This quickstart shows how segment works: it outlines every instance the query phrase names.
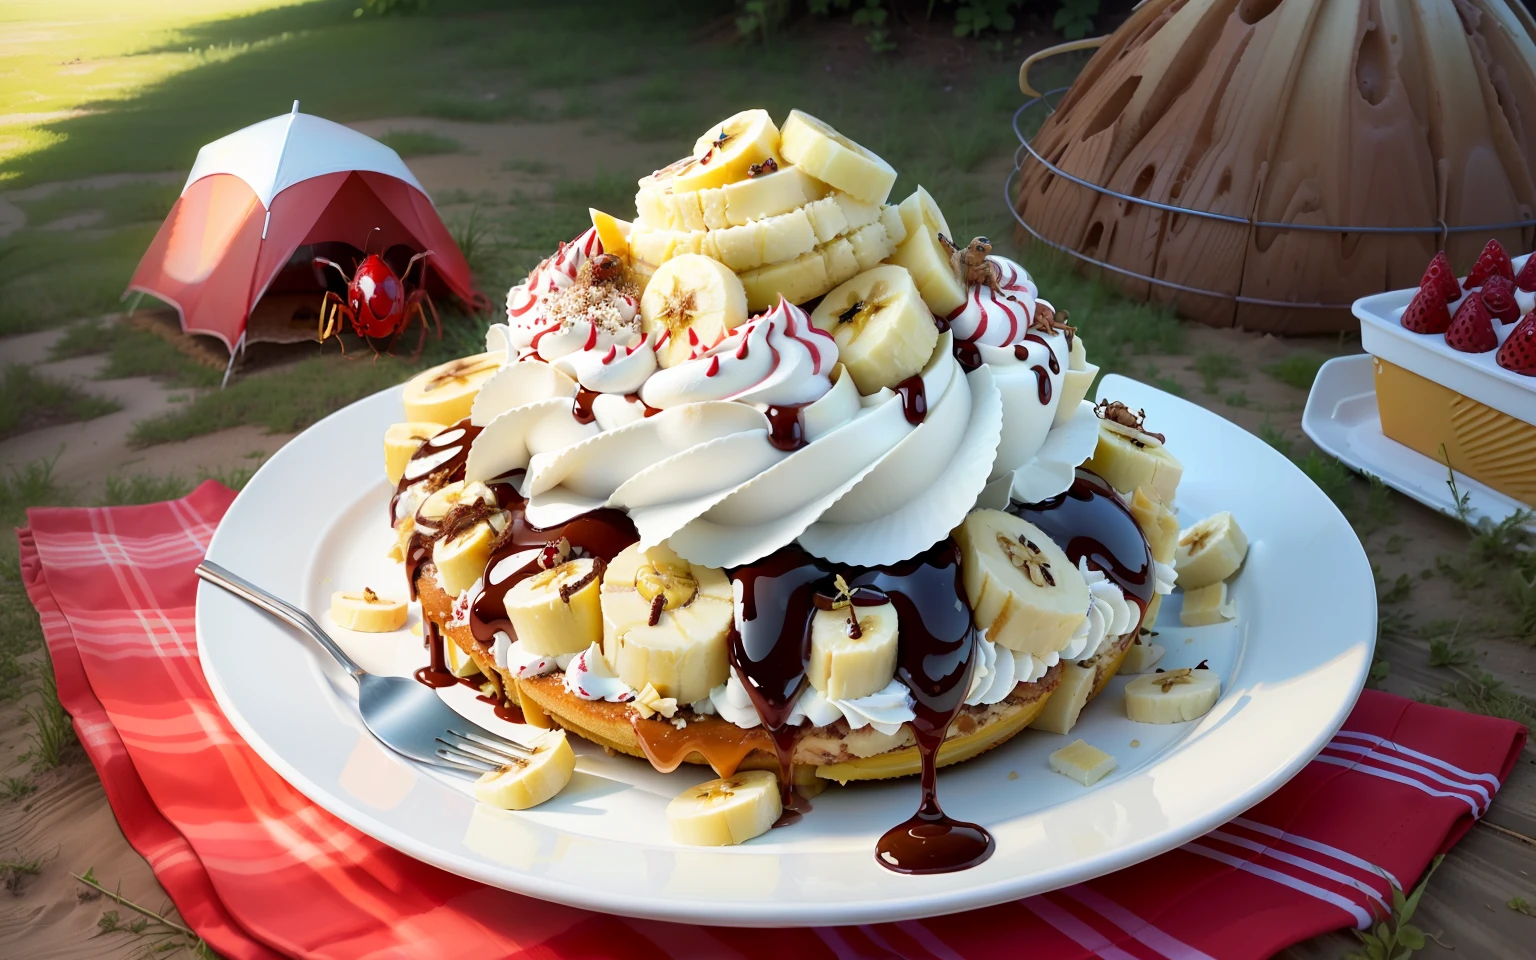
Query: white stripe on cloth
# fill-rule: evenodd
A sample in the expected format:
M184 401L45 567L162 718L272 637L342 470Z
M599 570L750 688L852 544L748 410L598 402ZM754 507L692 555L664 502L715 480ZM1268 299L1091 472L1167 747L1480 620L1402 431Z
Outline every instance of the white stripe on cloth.
M1386 902L1378 891L1369 885L1346 874L1321 865L1307 859L1277 850L1267 844L1258 842L1218 829L1207 833L1206 837L1254 851L1261 855L1290 865L1341 884L1354 888L1385 907Z
M1342 849L1256 821L1241 817L1230 821L1230 825L1235 825L1276 839L1290 844L1308 849L1383 877L1391 884L1401 889L1402 886L1391 872L1382 867Z
M1491 774L1479 774L1470 772L1432 755L1426 754L1374 735L1353 731L1341 730L1335 734L1335 739L1344 738L1361 740L1414 758L1466 779L1483 781L1496 788L1501 785L1497 777Z
M1226 864L1240 870L1272 881L1339 908L1353 917L1358 928L1364 929L1370 924L1371 916L1360 904L1343 896L1282 872L1247 861L1196 843L1190 843L1178 848Z
M1069 897L1095 912L1134 937L1137 941L1154 950L1170 960L1215 960L1204 952L1180 940L1148 922L1109 898L1085 885L1078 885L1062 889L1059 893Z
M1437 790L1418 780L1387 770L1367 765L1361 761L1344 759L1320 754L1314 758L1315 762L1326 763L1410 786L1432 796L1461 800L1467 804L1475 818L1481 817L1481 809L1477 801L1467 794L1448 792Z
M812 930L832 951L839 960L884 960L884 957L876 957L855 948L850 944L835 927L817 927Z
M1099 932L1063 908L1048 901L1042 896L1035 896L1018 902L1025 908L1085 949L1106 960L1139 960L1135 956L1115 945Z
M919 921L914 920L899 922L895 924L939 960L966 960L961 955L940 940L937 936Z
M1490 790L1480 783L1468 783L1452 779L1424 765L1371 748L1344 743L1330 742L1325 749L1356 755L1369 757L1383 763L1416 772L1446 786L1472 793L1480 798L1482 807L1491 803L1492 797Z

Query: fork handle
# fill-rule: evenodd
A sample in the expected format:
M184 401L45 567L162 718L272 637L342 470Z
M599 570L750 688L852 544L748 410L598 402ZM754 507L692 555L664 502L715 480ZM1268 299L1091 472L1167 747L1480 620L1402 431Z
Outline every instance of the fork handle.
M366 673L320 626L309 614L228 570L215 562L205 559L195 568L197 576L236 595L306 633L330 654L355 680Z

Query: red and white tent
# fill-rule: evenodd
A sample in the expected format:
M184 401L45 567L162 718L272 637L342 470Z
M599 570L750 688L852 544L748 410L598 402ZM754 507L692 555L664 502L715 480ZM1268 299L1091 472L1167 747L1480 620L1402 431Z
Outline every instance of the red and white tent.
M184 331L218 336L233 353L242 346L251 311L301 246L342 243L380 253L398 245L432 252L420 277L412 270L412 283L426 282L471 304L477 301L468 264L419 183L394 150L350 128L299 111L296 100L291 113L251 125L202 147L181 194L136 269L127 291L145 292L175 305Z

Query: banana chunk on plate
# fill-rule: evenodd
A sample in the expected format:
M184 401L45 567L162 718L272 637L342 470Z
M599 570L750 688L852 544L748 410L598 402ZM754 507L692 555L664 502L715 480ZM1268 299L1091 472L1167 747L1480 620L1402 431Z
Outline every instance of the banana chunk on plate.
M531 745L532 753L525 757L521 756L494 770L486 772L473 785L473 794L479 802L502 809L523 810L542 804L556 795L570 782L575 768L576 758L563 730L552 730L544 734Z
M1219 512L1180 532L1174 559L1178 585L1188 591L1208 586L1227 579L1239 570L1244 561L1248 547L1248 540L1230 512Z
M690 788L672 800L667 806L667 817L673 838L680 843L704 846L723 846L741 843L767 832L782 813L778 776L767 770L738 771L731 777L707 781Z
M360 632L379 633L393 632L403 626L407 619L408 609L406 602L381 597L366 585L360 592L338 591L333 593L330 607L332 619L343 628Z
M1170 724L1198 719L1208 713L1219 698L1221 687L1220 677L1213 671L1203 668L1182 668L1139 676L1128 684L1125 690L1125 703L1127 715L1132 721L1159 724Z
M1116 758L1079 738L1072 743L1051 753L1048 758L1051 769L1086 786L1091 786L1118 767Z
M488 352L458 359L424 371L405 383L402 398L407 421L452 424L469 416L474 399L483 383L500 368L502 357Z
M1224 582L1218 582L1207 586L1185 592L1183 603L1180 613L1181 624L1188 627L1207 626L1233 619L1236 615L1236 605L1228 597L1228 585Z

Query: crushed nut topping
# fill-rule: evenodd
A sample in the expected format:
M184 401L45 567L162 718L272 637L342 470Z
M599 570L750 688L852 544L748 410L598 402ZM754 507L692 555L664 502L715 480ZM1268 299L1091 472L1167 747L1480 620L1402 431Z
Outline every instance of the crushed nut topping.
M770 157L759 163L750 165L748 169L748 178L755 178L766 173L773 173L778 171L779 167L776 161Z
M370 587L364 586L362 592L362 597L365 603L372 604L380 602L378 595Z
M1056 586L1048 561L1039 547L1022 535L1015 539L999 532L997 538L999 545L1014 566L1024 570L1032 583L1039 587Z
M1161 689L1165 693L1169 692L1173 686L1194 682L1191 677L1192 669L1187 667L1167 672L1160 672L1155 682Z
M645 687L639 691L630 705L642 719L648 719L657 714L669 719L673 718L677 711L678 705L675 698L662 697L653 684L647 683Z

